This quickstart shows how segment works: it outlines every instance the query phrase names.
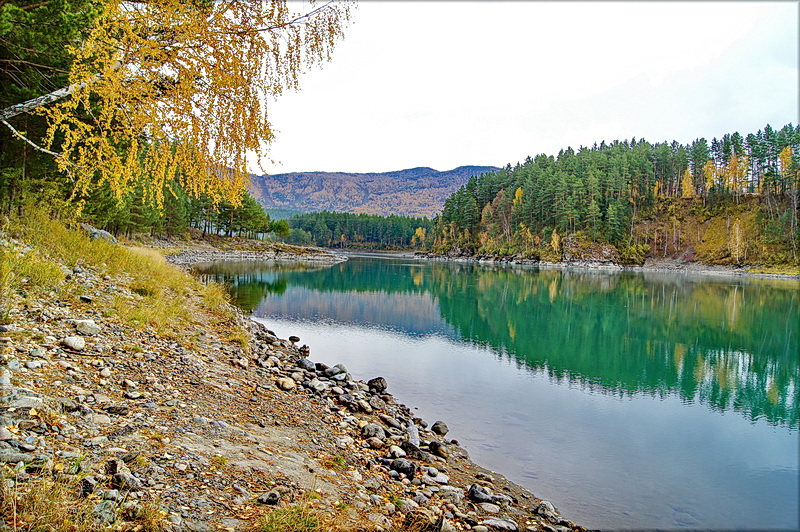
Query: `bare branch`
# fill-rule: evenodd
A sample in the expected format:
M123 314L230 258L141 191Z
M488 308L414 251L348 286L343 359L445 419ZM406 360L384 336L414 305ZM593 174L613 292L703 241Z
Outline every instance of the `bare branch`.
M0 123L1 123L8 127L15 136L21 140L25 142L37 150L52 156L56 159L63 159L64 155L60 153L54 152L38 145L29 139L24 135L16 129L4 119L0 119ZM69 177L74 183L74 179L69 171L66 171Z
M0 62L4 63L15 64L13 65L19 64L31 66L38 68L50 70L61 73L69 74L69 71L50 66L31 62L19 59L0 59Z

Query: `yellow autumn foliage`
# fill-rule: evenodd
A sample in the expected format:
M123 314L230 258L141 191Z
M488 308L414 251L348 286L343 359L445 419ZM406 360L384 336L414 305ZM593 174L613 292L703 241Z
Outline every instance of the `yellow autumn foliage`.
M40 111L47 115L50 125L46 146L60 150L59 165L74 181L74 196L79 197L106 182L119 197L129 192L137 182L145 182L146 199L161 206L165 185L176 179L191 196L206 192L216 199L224 198L236 203L247 183L246 158L250 153L262 160L274 135L267 113L267 101L298 85L298 76L303 69L328 59L350 16L350 0L318 3L314 0L298 3L281 0L192 0L105 0L104 10L85 40L74 47L75 60L70 76L72 96ZM302 6L308 9L302 14L294 10Z

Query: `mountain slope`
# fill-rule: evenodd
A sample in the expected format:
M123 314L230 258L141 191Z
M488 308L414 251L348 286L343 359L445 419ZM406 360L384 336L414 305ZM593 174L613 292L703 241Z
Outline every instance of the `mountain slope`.
M438 171L431 168L421 167L391 172L379 173L309 172L253 176L249 192L266 208L291 208L306 211L329 210L333 211L388 215L392 214L433 217L441 211L445 199L468 181L470 177L498 170L490 166L462 166L448 171Z

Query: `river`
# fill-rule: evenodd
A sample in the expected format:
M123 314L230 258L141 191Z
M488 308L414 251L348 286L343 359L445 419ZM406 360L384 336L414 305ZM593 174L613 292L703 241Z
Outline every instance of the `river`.
M497 471L555 505L564 516L586 527L605 529L798 529L800 471L798 453L800 406L800 286L797 281L647 272L614 272L418 261L410 258L357 256L331 268L250 262L222 262L198 267L206 275L229 284L235 302L282 337L297 335L311 348L311 359L329 364L344 363L358 380L384 375L394 396L411 407L429 423L442 418L475 462Z

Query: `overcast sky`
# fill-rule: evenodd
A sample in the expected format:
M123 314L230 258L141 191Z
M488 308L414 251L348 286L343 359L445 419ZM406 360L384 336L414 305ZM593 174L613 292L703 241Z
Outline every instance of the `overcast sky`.
M301 76L302 90L285 94L267 106L277 135L263 169L270 173L305 171L381 172L423 166L445 171L463 165L512 165L538 153L557 154L559 149L634 137L654 142L667 140L688 143L699 137L713 138L737 131L743 134L755 132L769 122L775 128L798 121L798 2L563 2L521 1L425 2L361 0L343 39L334 50L332 61Z

